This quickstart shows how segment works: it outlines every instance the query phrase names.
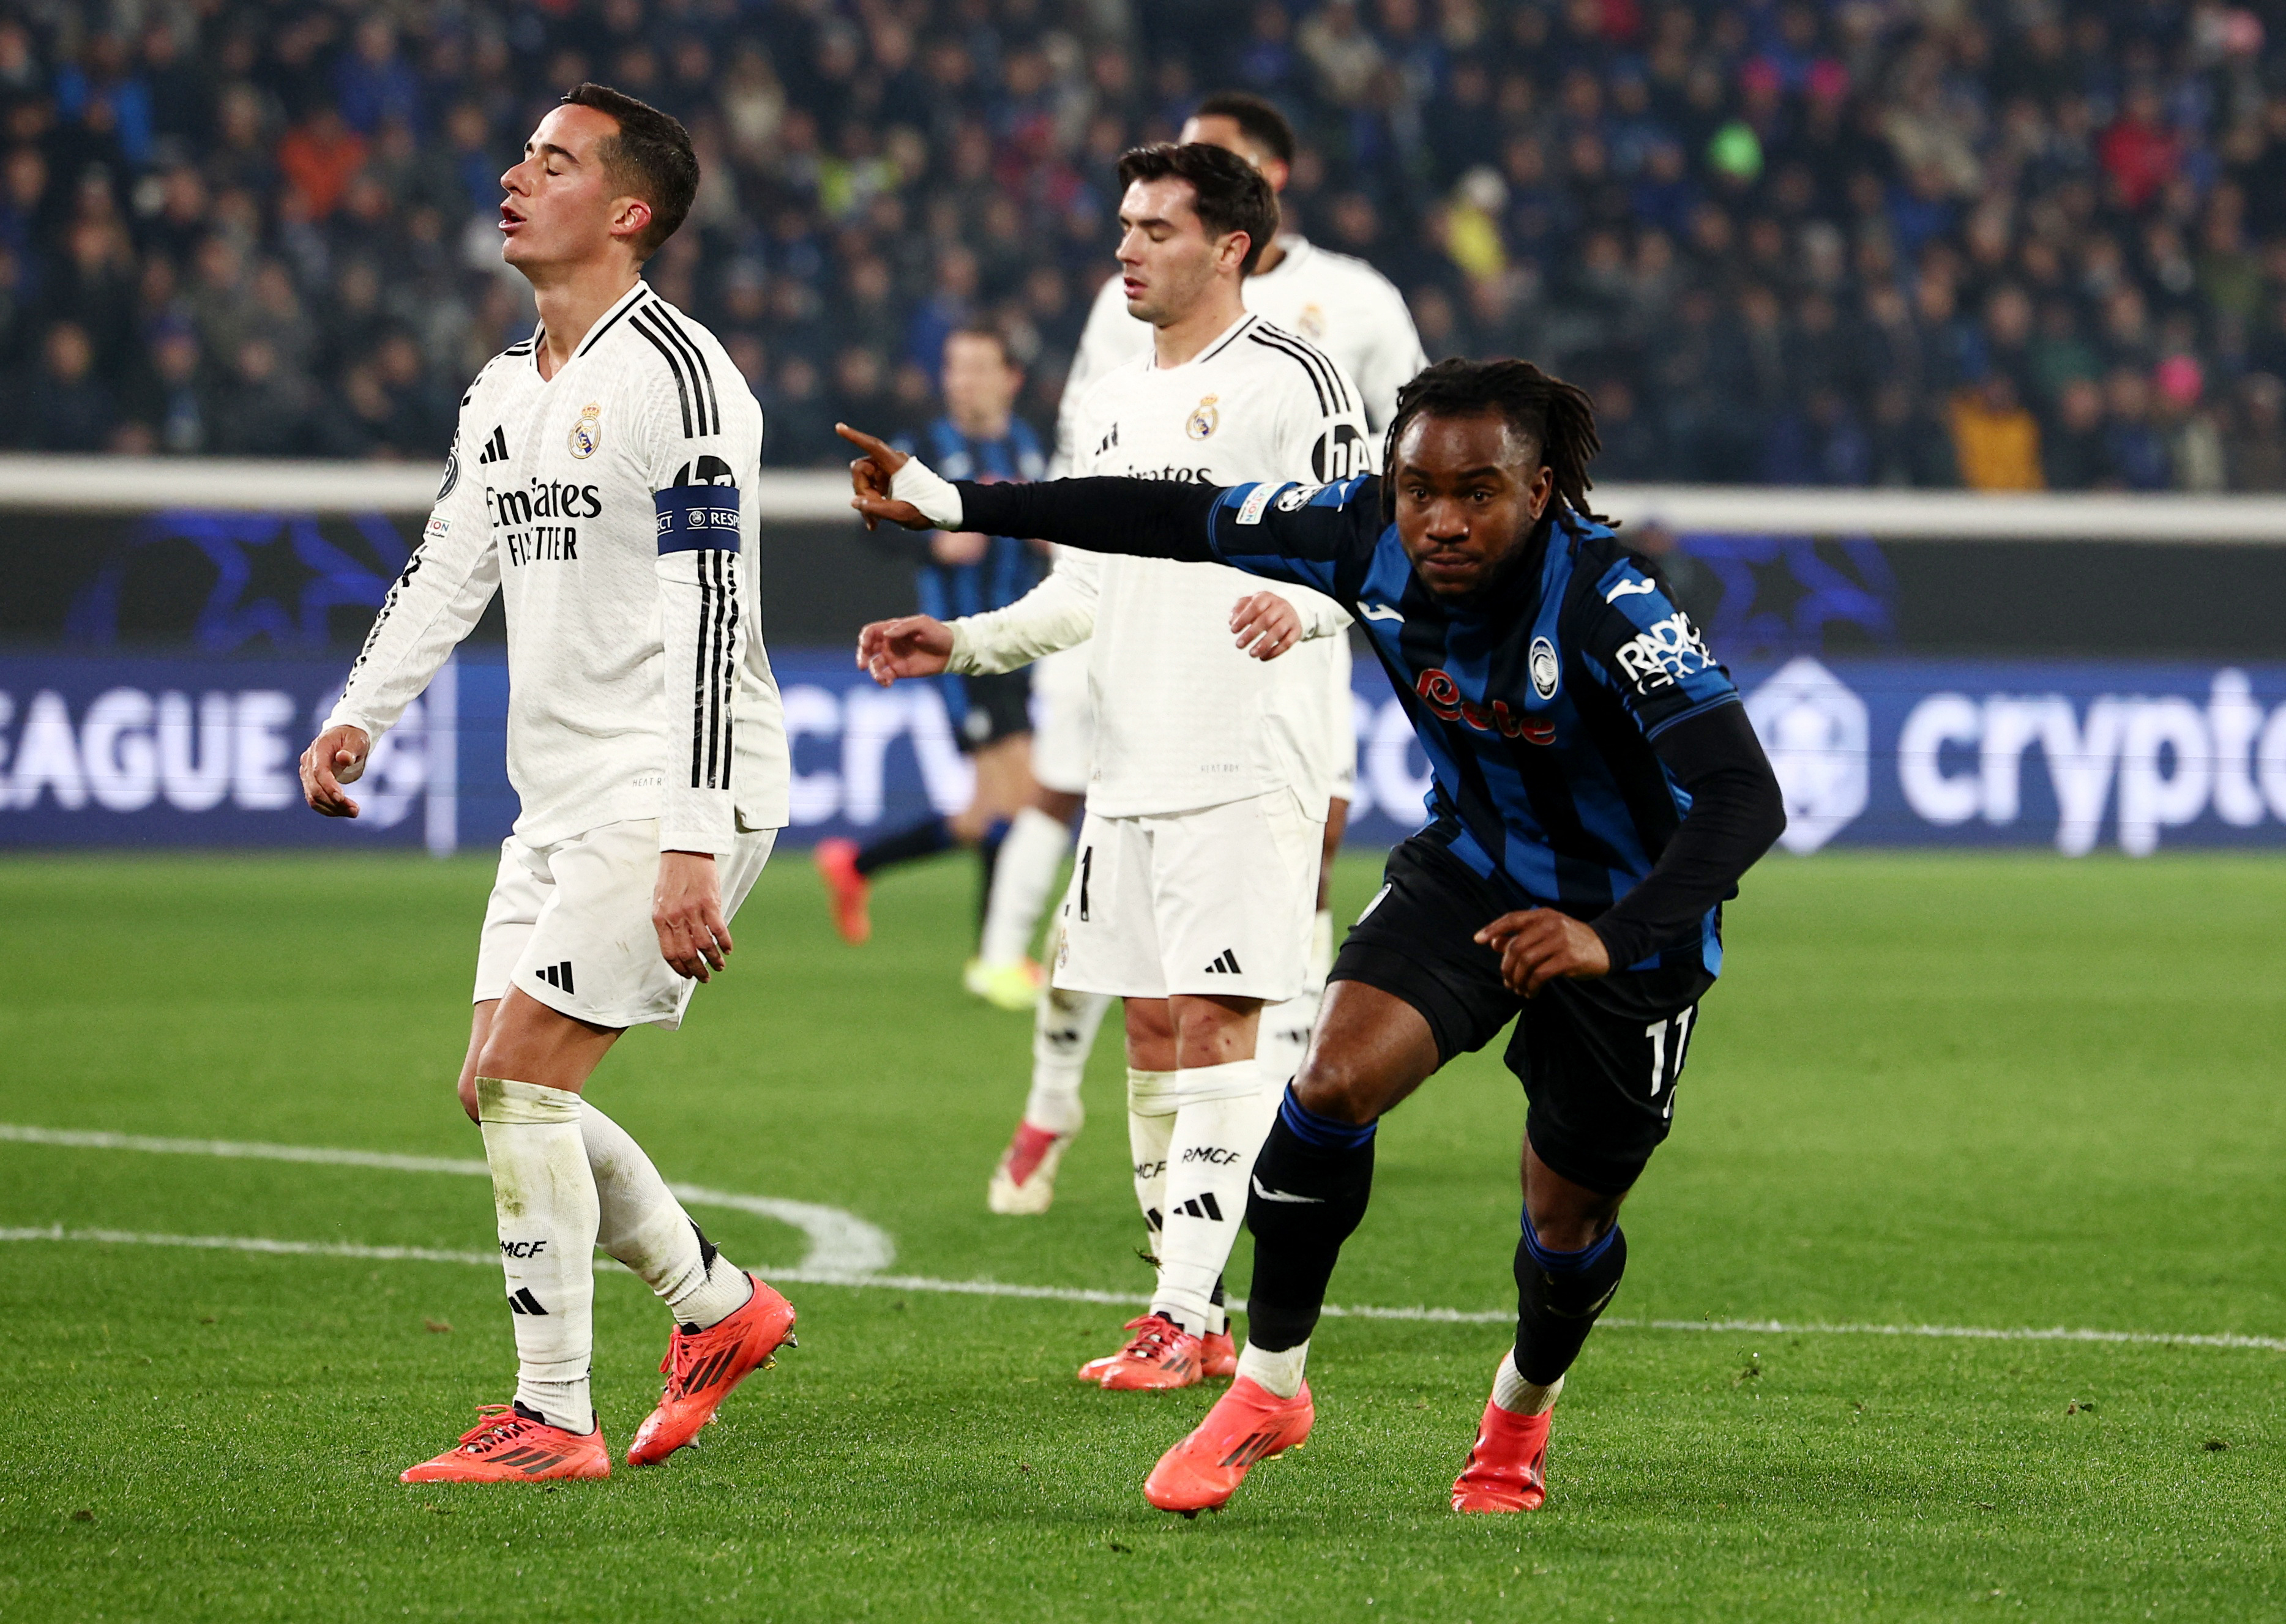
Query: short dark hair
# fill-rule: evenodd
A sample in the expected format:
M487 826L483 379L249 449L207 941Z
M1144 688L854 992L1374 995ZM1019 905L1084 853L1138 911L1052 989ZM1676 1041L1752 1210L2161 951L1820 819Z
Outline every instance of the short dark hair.
M590 107L616 120L619 130L602 146L601 156L614 182L650 205L652 223L631 242L640 260L648 260L685 221L696 194L700 171L689 132L678 120L639 99L606 86L585 81L563 95L562 105Z
M946 334L945 345L948 350L953 339L967 338L989 341L997 347L1004 365L1012 369L1017 368L1018 365L1007 335L997 327L981 321L972 321L956 326Z
M1268 154L1289 165L1293 162L1297 143L1291 125L1280 110L1266 99L1247 91L1226 91L1211 94L1199 104L1192 116L1195 118L1218 117L1231 119L1254 145Z
M1407 427L1418 416L1455 417L1498 413L1518 436L1529 442L1539 464L1551 469L1555 498L1580 516L1608 523L1588 508L1587 492L1593 487L1586 468L1601 449L1591 400L1582 389L1546 374L1531 362L1515 359L1471 360L1453 358L1428 367L1399 390L1384 449L1384 507L1393 510L1397 446Z
M1194 192L1194 212L1214 237L1243 231L1249 240L1241 274L1250 274L1276 233L1280 217L1275 196L1260 171L1241 156L1224 148L1201 143L1162 143L1129 150L1120 160L1117 173L1123 189L1136 183L1173 178L1187 182Z

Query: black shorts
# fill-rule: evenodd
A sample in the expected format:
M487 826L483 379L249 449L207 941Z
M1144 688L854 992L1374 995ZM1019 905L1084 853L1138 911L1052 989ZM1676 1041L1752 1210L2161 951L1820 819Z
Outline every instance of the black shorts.
M1383 888L1349 933L1328 979L1364 982L1406 1001L1426 1019L1439 1048L1440 1067L1457 1054L1481 1049L1521 1014L1504 1059L1528 1096L1526 1132L1540 1158L1561 1176L1599 1192L1616 1194L1630 1187L1670 1129L1674 1097L1701 997L1714 979L1702 971L1666 969L1551 982L1528 1004L1507 989L1501 978L1499 953L1473 941L1474 933L1516 905L1452 855L1434 827L1398 845L1387 859Z
M1029 669L1013 672L957 676L962 709L954 719L956 740L963 753L973 753L1004 738L1029 734L1032 729L1029 713L1030 678Z

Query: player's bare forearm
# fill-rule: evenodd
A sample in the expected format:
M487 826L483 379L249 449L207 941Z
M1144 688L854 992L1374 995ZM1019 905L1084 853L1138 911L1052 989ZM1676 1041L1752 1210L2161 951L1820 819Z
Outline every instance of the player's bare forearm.
M944 672L953 647L952 631L946 624L929 616L917 615L871 623L860 630L855 661L879 686L889 687L898 679L933 675Z
M1475 942L1501 952L1502 978L1509 989L1528 999L1558 978L1588 979L1608 975L1612 965L1602 938L1589 926L1552 909L1538 908L1505 913L1476 934Z
M679 851L662 852L655 889L653 920L662 956L678 974L705 982L723 967L733 943L722 910L717 863L712 854Z
M355 818L359 815L359 804L346 794L342 786L360 778L372 750L370 737L363 729L344 724L324 730L302 754L298 769L306 804L324 816Z

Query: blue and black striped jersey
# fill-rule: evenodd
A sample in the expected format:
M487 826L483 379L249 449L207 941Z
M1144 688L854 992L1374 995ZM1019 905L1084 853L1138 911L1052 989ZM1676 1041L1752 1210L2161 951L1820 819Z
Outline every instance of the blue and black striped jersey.
M1720 905L1785 827L1782 792L1730 680L1690 622L1604 526L1560 508L1542 521L1495 584L1465 600L1439 600L1417 579L1395 526L1381 517L1382 481L1369 475L1331 485L1255 484L1220 489L1168 480L1093 477L989 487L958 483L964 519L976 526L1108 553L1221 564L1327 593L1365 625L1433 768L1432 824L1415 839L1439 842L1520 906L1549 905L1590 924L1620 968L1711 977L1721 967Z
M1028 540L994 535L981 560L970 564L947 564L925 553L918 571L918 607L922 612L944 621L1005 608L1023 597L1044 576L1047 562ZM945 476L985 484L1037 480L1044 474L1045 458L1031 429L1020 419L1011 419L1007 433L991 441L968 437L947 417L934 421L921 436L922 444L901 443L899 448L919 454L931 467L948 471Z
M1221 492L1208 517L1209 546L1218 558L1247 572L1307 586L1331 595L1360 620L1409 713L1434 773L1428 810L1453 826L1452 853L1481 875L1504 881L1522 901L1593 920L1649 875L1692 801L1651 747L1676 722L1739 700L1735 686L1690 621L1604 526L1555 506L1518 566L1483 602L1446 603L1420 582L1381 508L1379 480L1360 477L1327 486L1247 485ZM1707 911L1700 934L1628 968L1720 966L1719 907Z

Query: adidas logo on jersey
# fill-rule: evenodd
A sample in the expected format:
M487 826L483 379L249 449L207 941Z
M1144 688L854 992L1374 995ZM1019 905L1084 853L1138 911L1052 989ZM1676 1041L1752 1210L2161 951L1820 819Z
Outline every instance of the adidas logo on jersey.
M1119 445L1119 434L1118 426L1115 423L1108 434L1100 441L1096 448L1096 455L1100 456Z
M508 460L509 454L505 438L503 426L496 425L477 460L479 467Z
M535 973L536 978L569 994L575 992L572 967L569 961L562 961L557 964L543 966Z
M1173 1213L1195 1218L1220 1223L1226 1220L1223 1212L1212 1192L1207 1192L1172 1208Z
M1207 966L1202 973L1214 973L1237 974L1243 974L1233 950L1226 950Z

